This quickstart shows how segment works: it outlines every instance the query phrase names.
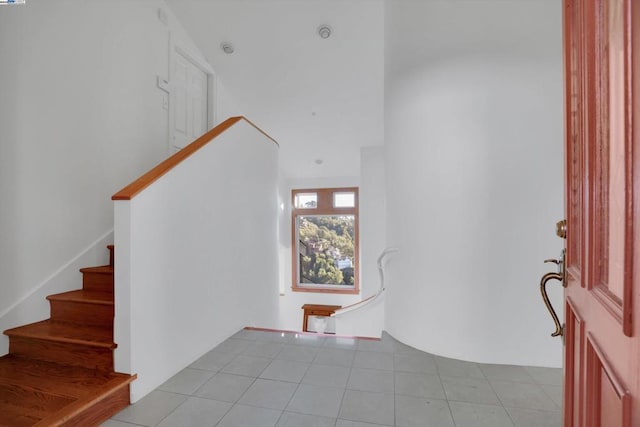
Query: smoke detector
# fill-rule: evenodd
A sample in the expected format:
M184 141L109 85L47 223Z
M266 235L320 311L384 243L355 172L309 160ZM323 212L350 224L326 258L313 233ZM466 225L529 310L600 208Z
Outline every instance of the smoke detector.
M326 25L322 25L318 27L317 31L319 35L322 39L326 39L330 37L332 32L332 30L330 26Z
M220 46L223 52L227 54L231 54L234 52L234 48L232 44L229 42L223 42Z

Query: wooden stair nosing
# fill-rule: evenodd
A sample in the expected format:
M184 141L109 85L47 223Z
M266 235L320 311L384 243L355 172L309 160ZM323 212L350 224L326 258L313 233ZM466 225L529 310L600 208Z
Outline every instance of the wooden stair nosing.
M82 273L104 274L113 274L114 272L114 267L110 265L102 265L104 266L86 267L81 268L78 270Z
M50 301L59 301L80 303L84 304L107 305L114 305L114 301L113 294L109 292L86 290L81 289L50 295L45 298Z

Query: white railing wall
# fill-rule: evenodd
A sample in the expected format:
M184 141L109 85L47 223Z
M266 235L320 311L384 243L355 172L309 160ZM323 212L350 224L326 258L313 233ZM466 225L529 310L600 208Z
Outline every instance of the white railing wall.
M132 385L131 400L135 402L232 334L246 326L277 327L278 288L276 238L277 204L277 144L245 119L241 119L129 200L115 200L115 318L114 339L118 346L115 356L116 371L139 375Z

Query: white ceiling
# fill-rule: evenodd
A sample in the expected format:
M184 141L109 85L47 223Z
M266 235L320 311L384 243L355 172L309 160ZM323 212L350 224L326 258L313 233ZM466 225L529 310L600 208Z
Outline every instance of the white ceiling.
M234 98L240 111L279 142L281 166L285 177L292 178L359 176L359 151L361 146L382 145L384 136L384 5L382 0L165 0L212 65L219 79ZM316 29L322 24L329 24L333 30L330 39L320 39ZM231 42L236 49L232 55L224 54L219 46L223 42ZM322 165L315 164L317 159L323 159Z

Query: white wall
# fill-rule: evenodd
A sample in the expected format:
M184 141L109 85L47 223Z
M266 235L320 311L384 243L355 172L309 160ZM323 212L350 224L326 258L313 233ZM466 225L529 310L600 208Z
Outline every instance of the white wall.
M388 268L388 289L385 327L392 335L411 346L446 356L483 362L560 366L562 358L561 340L549 338L553 325L541 301L538 285L541 275L550 269L541 262L558 254L563 244L554 234L554 223L563 217L562 145L563 139L561 29L561 7L557 1L448 1L388 2L386 14L386 92L385 119L387 218L387 244L401 249ZM554 302L560 310L561 299L556 292Z
M243 115L242 109L238 106L233 94L227 86L227 84L218 76L216 76L215 93L215 111L218 123L223 121L230 117L240 116Z
M116 201L115 242L119 250L116 260L116 305L115 338L119 345L116 354L116 371L139 374L132 386L131 397L135 402L225 339L245 326L277 327L277 301L278 295L276 243L277 145L245 121L241 120L129 201Z
M192 55L202 56L161 0L112 1L82 0L49 1L31 0L24 5L0 7L0 199L0 330L49 317L48 304L39 300L43 295L81 287L81 279L76 267L77 260L104 263L108 255L103 239L113 229L112 193L168 155L168 111L162 108L162 91L156 87L156 75L168 75L169 32L176 37ZM163 8L168 15L168 26L158 19L158 8ZM0 354L7 352L8 340L0 335ZM232 97L228 92L219 110L226 111Z
M213 1L191 0L166 0L170 6L237 99L244 115L270 132L281 144L280 165L283 175L293 179L327 176L359 175L359 150L362 145L383 145L384 99L384 0L217 0ZM321 39L316 32L320 24L329 24L333 30L330 39ZM235 51L232 55L224 54L219 44L227 41L234 43ZM314 166L314 159L325 159L321 171Z
M383 147L363 147L360 151L360 185L359 189L360 249L360 270L361 292L360 299L364 299L373 295L378 291L380 284L376 261L385 248L386 236L385 188L384 153ZM384 326L384 295L375 301L353 311L335 317L337 335L360 336L380 337Z
M280 212L279 225L280 289L281 295L279 300L280 328L287 330L301 330L302 322L302 304L350 305L375 294L379 286L376 259L384 248L385 235L384 188L384 150L380 147L362 148L360 158L361 177L340 177L309 179L282 180L280 187L280 200L282 208ZM360 282L360 295L353 295L298 292L292 292L291 263L291 189L351 187L359 186ZM383 328L384 312L384 299L379 299L375 303L353 312L338 316L329 320L327 331L349 336L380 337Z

